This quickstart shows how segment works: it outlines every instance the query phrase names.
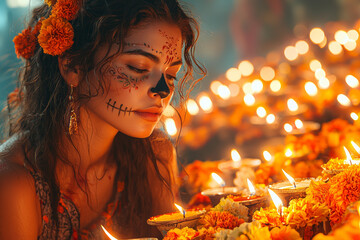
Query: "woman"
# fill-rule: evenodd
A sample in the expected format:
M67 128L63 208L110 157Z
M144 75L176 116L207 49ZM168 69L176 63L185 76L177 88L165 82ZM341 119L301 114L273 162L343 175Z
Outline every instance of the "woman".
M117 238L162 236L155 228L147 225L146 220L151 216L173 211L173 204L176 193L176 163L172 145L155 127L174 94L176 76L182 65L185 71L179 83L180 91L192 78L193 65L205 73L193 56L197 30L196 22L185 13L176 0L84 0L45 0L46 4L34 10L32 18L27 29L14 38L16 53L27 60L20 77L19 107L11 124L11 137L1 146L0 185L0 239L107 239L100 227L102 225Z

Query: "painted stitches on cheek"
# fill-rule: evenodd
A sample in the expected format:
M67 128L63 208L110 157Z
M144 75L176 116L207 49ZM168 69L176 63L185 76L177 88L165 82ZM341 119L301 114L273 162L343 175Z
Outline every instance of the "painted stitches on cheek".
M121 104L117 105L117 102L114 100L113 100L110 98L106 104L107 104L107 109L111 108L112 113L113 112L115 111L113 110L118 111L118 117L122 111L124 113L124 117L125 116L127 112L129 116L132 111L133 113L132 108L128 109L128 107L124 107L123 104Z
M180 59L177 52L178 44L179 40L174 38L173 36L170 36L165 32L160 29L159 28L159 33L160 33L162 37L166 38L166 40L164 46L163 45L162 49L166 54L166 59L165 64L171 63L174 59Z
M122 83L122 88L125 89L129 89L129 93L130 92L133 87L136 91L138 88L138 84L148 78L148 76L137 77L133 77L129 75L124 73L124 68L122 67L115 66L111 66L107 69L106 74L106 76L113 80L115 80L121 83Z

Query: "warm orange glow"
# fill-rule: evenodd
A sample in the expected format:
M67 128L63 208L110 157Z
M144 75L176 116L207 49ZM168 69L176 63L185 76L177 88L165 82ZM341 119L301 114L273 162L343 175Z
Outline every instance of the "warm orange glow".
M229 99L231 95L230 90L227 86L223 85L221 85L220 87L219 85L218 92L218 93L220 97L221 98L225 100Z
M314 72L318 69L323 67L322 66L320 62L318 60L314 59L310 61L309 66L312 71Z
M292 132L293 128L291 124L287 123L285 123L284 126L284 130L288 133Z
M282 169L282 170L286 177L289 181L294 187L295 189L296 187L296 183L293 177L292 177L288 174Z
M321 68L320 68L316 70L315 73L315 78L319 80L325 77L326 77L326 72Z
M254 79L256 80L252 81L251 86L253 92L256 93L260 93L263 89L263 82L259 79Z
M222 187L226 186L225 185L225 181L217 174L213 172L214 173L211 173L212 178Z
M354 51L356 49L357 45L356 41L350 40L344 44L344 48L349 51Z
M298 53L302 55L307 53L309 50L309 46L307 42L302 40L301 40L297 42L296 41L295 47L298 52Z
M216 95L218 95L218 89L222 84L222 83L218 81L214 81L210 84L210 88L212 92Z
M243 61L239 64L238 68L243 76L249 76L253 73L254 69L254 68L251 62L250 62L246 60L244 61Z
M342 30L340 30L336 32L334 36L335 40L339 43L343 45L346 44L347 41L349 41L349 38L346 32Z
M331 41L330 43L329 41L328 47L329 51L334 55L337 55L341 53L342 51L342 47L339 43L335 41Z
M276 194L276 193L271 190L272 189L268 189L268 191L274 204L276 208L278 213L281 215L282 215L282 212L283 204L281 200Z
M251 196L255 195L256 192L254 187L250 180L247 178L247 182L249 190Z
M357 41L359 37L359 34L356 30L352 29L353 30L349 30L347 33L348 36L350 40Z
M318 83L319 88L322 89L326 89L330 87L330 83L329 79L325 77L325 78L320 79Z
M314 83L309 81L310 82L306 82L305 85L305 89L306 93L310 96L316 96L318 92L318 90L315 84Z
M234 97L238 95L240 91L240 88L238 84L231 83L228 87L229 87L231 97Z
M325 34L323 30L319 28L313 28L310 32L310 38L313 43L318 44L322 43L323 42L325 38Z
M346 155L348 164L351 165L352 165L352 160L351 156L349 152L344 145L344 150Z
M287 157L291 157L293 153L291 150L291 149L288 148L285 152L285 156Z
M252 94L253 92L252 87L252 83L248 82L245 82L242 87L243 92L246 94Z
M241 161L241 157L237 150L236 149L232 149L231 151L231 155L232 161L239 163Z
M105 233L109 238L109 239L113 240L117 240L117 238L113 237L101 224L101 227Z

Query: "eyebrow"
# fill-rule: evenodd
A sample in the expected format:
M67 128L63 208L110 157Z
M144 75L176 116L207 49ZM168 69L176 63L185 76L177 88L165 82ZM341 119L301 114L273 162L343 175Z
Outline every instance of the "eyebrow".
M159 57L151 53L145 51L141 49L134 49L136 50L132 50L123 52L123 54L136 55L140 55L144 56L148 58L156 63L159 63L160 61ZM182 59L179 60L170 64L170 66L181 65L182 63Z

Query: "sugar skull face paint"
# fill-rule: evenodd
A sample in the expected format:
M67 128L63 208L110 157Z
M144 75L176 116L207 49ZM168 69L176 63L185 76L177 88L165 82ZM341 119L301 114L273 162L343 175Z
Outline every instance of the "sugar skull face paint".
M110 86L104 94L99 94L86 102L84 107L90 115L94 117L98 121L92 121L95 128L101 129L107 126L115 131L119 131L130 136L140 138L148 137L152 132L159 120L164 110L170 102L173 95L175 86L174 81L178 72L182 65L181 54L182 42L180 29L175 26L164 22L154 22L132 29L125 39L125 44L122 53L104 66L102 69L90 74L89 80L96 87L100 77ZM104 57L107 51L106 47L95 54L98 61ZM118 48L115 46L110 53L115 52Z

